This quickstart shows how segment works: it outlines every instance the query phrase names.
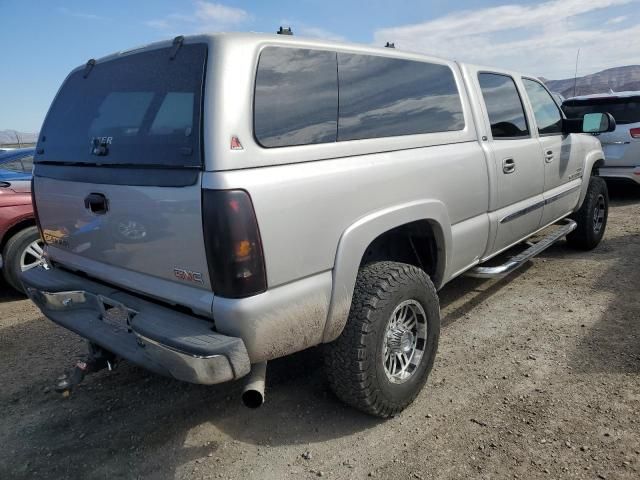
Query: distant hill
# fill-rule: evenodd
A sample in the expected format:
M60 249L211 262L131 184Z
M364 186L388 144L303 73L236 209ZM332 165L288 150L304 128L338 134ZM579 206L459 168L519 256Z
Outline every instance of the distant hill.
M9 144L18 144L18 138L20 143L30 144L37 143L38 133L33 133L17 132L13 130L0 130L0 145Z
M640 90L640 65L631 65L607 69L593 74L580 77L577 78L576 89L575 95L585 95L597 93L607 93L610 89L614 91L625 91ZM560 93L566 98L574 96L574 78L559 80L551 80L543 79L547 86L551 91Z

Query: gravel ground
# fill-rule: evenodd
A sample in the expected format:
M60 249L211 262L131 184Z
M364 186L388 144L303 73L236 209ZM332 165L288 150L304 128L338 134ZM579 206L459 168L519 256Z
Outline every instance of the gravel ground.
M114 373L102 372L88 378L67 400L52 391L53 381L85 351L82 340L43 318L31 304L0 285L0 478L177 478L407 478L570 478L603 479L640 478L640 250L640 188L613 185L609 223L604 242L590 253L572 251L561 242L506 279L487 281L459 277L441 291L443 327L437 360L426 388L411 407L395 418L383 422L343 406L329 391L323 376L318 348L270 363L266 404L259 410L247 410L239 404L240 382L212 387L189 385L158 377L124 363Z

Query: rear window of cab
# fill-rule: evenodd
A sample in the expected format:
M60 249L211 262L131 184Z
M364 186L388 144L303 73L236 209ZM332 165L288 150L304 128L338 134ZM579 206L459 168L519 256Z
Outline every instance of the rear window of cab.
M172 57L172 47L139 52L95 64L92 68L81 69L72 73L62 86L47 115L41 133L36 163L76 163L92 165L122 165L176 167L200 167L202 163L200 143L202 96L207 50L206 44L183 44ZM104 147L96 152L93 147L96 141Z
M254 102L254 133L257 141L264 147L281 147L462 130L464 122L461 100L452 70L446 65L379 56L283 47L267 47L260 54L256 76Z

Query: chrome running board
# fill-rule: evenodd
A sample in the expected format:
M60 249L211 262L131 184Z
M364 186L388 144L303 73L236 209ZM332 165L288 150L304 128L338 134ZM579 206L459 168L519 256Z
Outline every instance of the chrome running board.
M490 267L486 266L478 266L471 269L464 274L467 276L478 278L493 278L505 276L520 267L530 259L537 255L577 228L576 222L570 219L565 219L559 227L550 234L534 244L527 242L530 246L526 250L511 258L505 264Z

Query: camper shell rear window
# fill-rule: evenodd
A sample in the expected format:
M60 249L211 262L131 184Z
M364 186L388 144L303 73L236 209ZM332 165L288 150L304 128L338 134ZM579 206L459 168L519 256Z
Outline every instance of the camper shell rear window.
M67 79L52 104L40 134L36 163L56 163L96 165L129 165L145 167L201 167L202 162L200 145L203 89L207 52L206 44L183 44L177 51L171 47L130 54L75 71Z

